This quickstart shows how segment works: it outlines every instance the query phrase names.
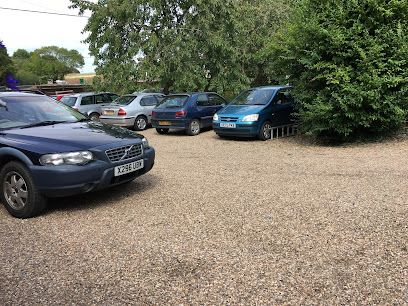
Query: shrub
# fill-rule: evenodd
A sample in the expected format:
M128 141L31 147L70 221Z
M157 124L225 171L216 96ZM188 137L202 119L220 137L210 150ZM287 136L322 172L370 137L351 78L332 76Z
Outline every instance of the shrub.
M273 57L270 69L271 75L276 75L285 83L289 82L295 86L295 93L299 102L299 114L303 129L308 133L321 138L328 137L344 141L357 136L390 132L401 127L406 119L408 102L407 88L408 80L408 1L404 0L300 0L299 5L291 21L276 35L271 44L270 51Z

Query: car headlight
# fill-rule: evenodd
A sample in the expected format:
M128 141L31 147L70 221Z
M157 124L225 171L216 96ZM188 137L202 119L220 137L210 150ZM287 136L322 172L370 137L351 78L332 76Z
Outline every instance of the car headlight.
M253 114L245 116L242 120L242 122L254 122L258 121L259 117L259 114Z
M145 149L149 148L149 143L147 139L145 138L143 138L142 141L143 148Z
M218 121L219 119L218 115L216 114L214 114L213 119L213 121Z
M91 152L87 151L82 151L78 152L61 153L51 154L47 154L40 157L40 161L41 165L51 165L55 166L62 165L84 165L88 163L93 160L93 155Z

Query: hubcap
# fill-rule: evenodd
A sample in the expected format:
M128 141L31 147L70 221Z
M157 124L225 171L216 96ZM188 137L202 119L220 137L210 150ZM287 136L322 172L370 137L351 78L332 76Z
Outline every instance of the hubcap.
M191 130L193 134L195 134L199 133L200 127L199 122L197 121L193 121L191 124Z
M3 187L3 191L7 202L12 208L16 210L20 210L24 208L27 202L28 195L28 191L26 183L24 179L21 175L16 172L9 172L6 176Z
M147 124L145 120L146 119L140 118L137 121L137 126L138 128L143 130L144 129L145 129Z
M266 123L264 126L263 130L263 134L265 138L266 139L270 139L271 137L271 130L272 128L270 124Z

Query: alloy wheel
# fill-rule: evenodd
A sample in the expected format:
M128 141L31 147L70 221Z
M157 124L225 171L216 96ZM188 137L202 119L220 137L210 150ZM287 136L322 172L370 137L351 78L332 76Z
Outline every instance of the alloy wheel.
M5 198L8 203L12 208L16 210L20 210L24 208L27 202L28 198L28 190L27 185L23 177L18 173L13 171L6 174L5 179L3 186L3 190Z
M265 123L263 127L263 135L265 139L271 139L271 133L272 127L269 123Z
M198 121L196 120L194 120L191 124L191 132L194 134L198 134L200 130L200 125Z
M143 130L146 128L147 124L146 120L142 117L140 118L138 118L136 124L138 129Z

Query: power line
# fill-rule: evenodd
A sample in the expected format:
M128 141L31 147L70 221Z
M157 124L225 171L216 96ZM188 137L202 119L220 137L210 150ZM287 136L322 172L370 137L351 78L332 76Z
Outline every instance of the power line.
M62 13L58 13L42 11L33 10L23 9L12 8L0 7L0 9L7 10L17 11L24 12L36 13L53 15L66 16L73 17L86 18L90 18L89 16L77 15Z

